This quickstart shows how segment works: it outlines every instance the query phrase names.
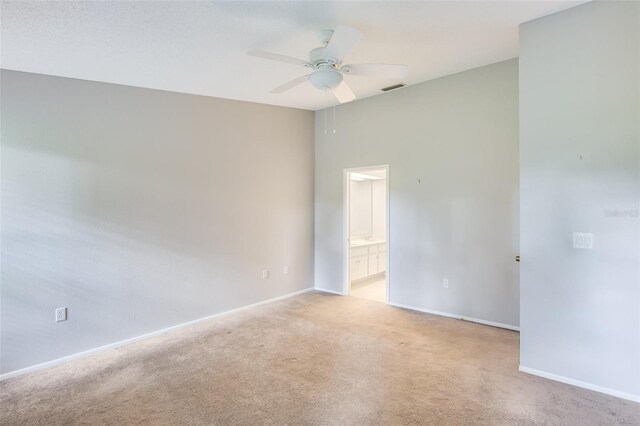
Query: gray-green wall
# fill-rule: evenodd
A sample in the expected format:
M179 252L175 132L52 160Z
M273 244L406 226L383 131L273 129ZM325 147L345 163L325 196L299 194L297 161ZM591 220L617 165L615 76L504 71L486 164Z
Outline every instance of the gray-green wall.
M311 287L313 286L313 112L4 70L1 75L2 171L1 369L4 373ZM54 323L55 307L68 307L69 320ZM261 278L263 268L271 271L268 281ZM291 273L283 275L283 265L288 265Z
M514 59L419 84L378 96L336 107L336 134L333 134L332 111L328 111L328 132L324 132L324 110L316 113L316 158L315 285L319 288L342 293L344 272L343 235L343 169L370 165L389 164L390 210L390 233L388 237L390 290L390 303L470 318L515 327L519 325L518 264L513 260L518 250L518 60ZM445 277L451 283L448 289L443 288L442 281Z
M528 371L640 401L640 3L595 1L524 24L520 28L521 248L521 367ZM574 232L594 233L594 249L574 249L572 236Z

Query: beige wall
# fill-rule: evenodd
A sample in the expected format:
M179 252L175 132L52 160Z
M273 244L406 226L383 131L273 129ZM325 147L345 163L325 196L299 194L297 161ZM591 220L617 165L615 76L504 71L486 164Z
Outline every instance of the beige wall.
M315 283L317 288L338 292L343 291L343 169L389 163L390 208L389 271L391 303L467 317L518 327L518 266L514 261L518 248L518 61L514 59L431 81L337 107L336 135L332 131L331 114L328 121L329 131L324 133L324 111L316 112ZM442 282L445 278L450 280L450 287L444 290Z
M8 372L153 331L311 287L313 278L313 112L3 70L1 75L2 151L2 207L1 372ZM54 323L55 307L69 307L69 321ZM272 271L268 281L261 278L263 268ZM283 275L284 264L290 267L289 275Z

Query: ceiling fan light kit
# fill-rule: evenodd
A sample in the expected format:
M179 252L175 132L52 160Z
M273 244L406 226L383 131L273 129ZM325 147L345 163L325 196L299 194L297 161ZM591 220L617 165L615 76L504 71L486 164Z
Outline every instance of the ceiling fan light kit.
M340 25L334 30L323 30L318 33L318 38L322 46L311 50L309 54L309 62L286 56L258 50L251 50L247 52L248 55L281 62L304 66L313 70L310 74L295 79L272 90L271 93L281 93L308 81L316 88L325 91L332 90L334 95L340 103L348 102L356 98L355 94L344 80L343 75L365 76L400 79L407 75L407 66L394 64L350 64L342 65L343 59L355 46L362 37L362 33L356 29L345 25Z
M313 72L308 77L313 86L319 89L324 90L332 90L336 88L343 80L342 74L338 71L332 68L324 68Z

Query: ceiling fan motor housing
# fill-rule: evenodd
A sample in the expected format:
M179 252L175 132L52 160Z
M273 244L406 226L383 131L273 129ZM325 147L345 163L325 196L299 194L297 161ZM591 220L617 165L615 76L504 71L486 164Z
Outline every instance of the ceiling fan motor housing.
M309 52L310 62L316 66L320 66L324 64L333 65L337 64L339 61L334 58L325 56L326 47L320 47L313 49Z
M325 47L320 47L310 51L310 61L316 70L310 74L309 79L316 88L323 90L325 89L330 90L338 86L343 80L342 74L338 71L335 65L337 62L334 58L325 58Z

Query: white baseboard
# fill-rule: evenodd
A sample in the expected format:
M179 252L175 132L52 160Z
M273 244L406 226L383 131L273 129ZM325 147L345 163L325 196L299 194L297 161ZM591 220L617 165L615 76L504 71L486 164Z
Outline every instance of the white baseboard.
M340 292L332 290L321 288L317 288L316 286L315 290L328 293L339 295L345 295L341 292Z
M520 365L519 367L519 371L552 380L579 387L617 397L636 402L640 402L640 395L636 395L601 386L578 380L530 368Z
M462 320L476 323L490 326L500 328L507 329L513 331L520 331L520 327L507 324L489 321L474 318L462 316L461 318Z
M483 320L449 313L425 309L413 306L406 305L394 303L389 303L389 305L401 308L432 314L440 316L448 317L471 322L477 323L494 327L506 329L514 331L518 331L521 329L519 327L507 324Z
M208 316L155 331L131 338L109 344L70 355L42 363L5 373L0 375L0 381L57 365L107 350L119 348L141 340L147 339L186 327L201 322L248 309L271 303L314 290L314 288L309 288L303 290L290 293L270 299Z

